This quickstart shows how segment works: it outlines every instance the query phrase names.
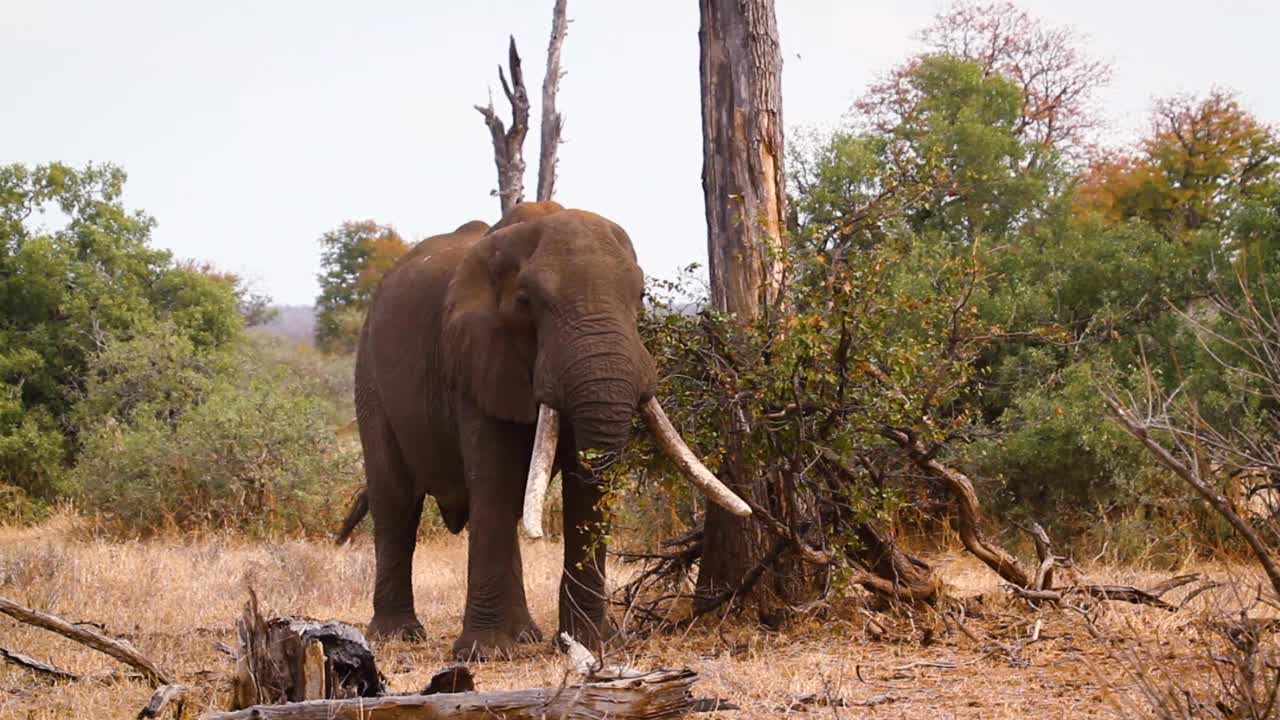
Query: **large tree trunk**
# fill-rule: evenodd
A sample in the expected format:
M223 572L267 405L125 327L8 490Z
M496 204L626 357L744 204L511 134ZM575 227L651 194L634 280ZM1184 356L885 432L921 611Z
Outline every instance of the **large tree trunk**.
M708 231L708 249L712 302L717 311L734 314L741 322L752 322L776 302L781 289L771 251L781 247L784 224L783 140L781 102L781 59L773 0L701 0L700 58L704 149L703 183ZM771 537L763 525L750 518L739 518L710 503L706 512L704 550L698 577L698 596L705 599L720 598L725 592L748 591L763 601L762 612L769 612L770 595L799 595L796 579L780 578L772 568L760 575L759 565L770 560ZM748 420L727 412L724 436L727 446L720 476L733 490L786 521L792 509L788 498L771 497L769 480L744 462L740 449ZM789 563L768 562L775 567Z
M704 150L703 183L708 231L708 250L712 299L717 310L738 314L745 319L757 317L763 302L772 304L781 287L767 250L780 244L785 211L781 82L782 63L773 0L700 0L701 14L700 46L701 92Z

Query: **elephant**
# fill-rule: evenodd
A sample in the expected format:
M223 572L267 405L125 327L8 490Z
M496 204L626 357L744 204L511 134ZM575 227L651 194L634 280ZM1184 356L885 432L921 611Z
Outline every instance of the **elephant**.
M656 363L641 343L637 322L642 306L644 278L629 236L617 224L597 214L548 202L517 203L494 227L478 220L418 242L387 271L373 294L357 346L354 391L357 421L365 464L365 487L343 529L347 534L367 508L372 513L376 571L370 636L420 638L425 633L415 611L410 572L424 500L431 495L449 532L469 531L463 627L451 651L457 659L481 660L509 656L517 643L541 641L542 635L527 607L517 526L522 522L529 537L540 537L543 499L550 476L559 471L563 482L564 554L559 596L559 630L587 646L599 648L605 636L605 546L591 537L602 522L599 458L616 456L628 439L633 418L640 414L683 474L715 502L742 516L751 509L710 473L681 440L656 399Z

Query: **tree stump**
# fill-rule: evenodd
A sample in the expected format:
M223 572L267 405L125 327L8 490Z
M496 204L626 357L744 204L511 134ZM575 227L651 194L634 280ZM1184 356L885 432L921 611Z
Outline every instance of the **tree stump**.
M280 617L264 620L259 611L256 595L250 590L250 598L237 625L239 644L235 671L232 682L233 708L240 709L262 704L378 696L383 693L384 684L366 639L357 629L344 623L295 617Z

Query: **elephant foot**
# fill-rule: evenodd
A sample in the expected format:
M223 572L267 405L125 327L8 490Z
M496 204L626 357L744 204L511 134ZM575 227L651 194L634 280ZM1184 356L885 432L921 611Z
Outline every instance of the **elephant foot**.
M397 639L414 641L424 639L427 632L413 613L407 615L387 616L375 615L369 626L368 633L371 638L384 640Z
M513 635L515 642L521 644L537 644L543 641L544 635L540 628L531 620L528 623L516 629Z
M513 658L515 646L519 640L509 632L492 630L480 631L464 630L452 646L452 657L459 662L485 662Z

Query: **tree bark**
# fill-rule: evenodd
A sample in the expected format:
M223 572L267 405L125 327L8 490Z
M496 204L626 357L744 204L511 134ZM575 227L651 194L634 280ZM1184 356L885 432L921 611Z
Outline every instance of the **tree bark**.
M565 117L556 110L556 98L560 80L564 74L561 70L560 61L561 50L567 31L566 0L556 0L553 10L553 22L548 51L547 67L542 89L542 99L540 135L541 139L538 181L536 199L540 202L549 201L553 198L558 160L557 156Z
M495 194L499 197L502 215L524 199L524 174L526 166L523 156L523 143L528 130L529 107L528 95L524 83L521 59L518 54L513 35L510 39L508 61L511 77L510 85L500 64L499 75L504 92L512 109L512 125L508 130L496 113L491 99L487 106L475 106L476 110L482 114L491 134L498 177L498 188Z
M781 248L785 214L781 88L781 58L773 0L700 0L701 28L699 33L704 165L702 175L707 226L711 298L716 311L732 314L745 323L753 322L776 301L781 288L772 253ZM771 613L769 594L791 595L796 583L778 576L774 570L786 562L770 562L771 569L753 583L743 583L770 556L771 536L761 522L735 516L710 503L706 511L704 548L696 590L704 605L721 602L725 595L747 587L760 602L761 614ZM740 440L750 432L747 419L729 411L725 418L726 451L720 473L721 480L739 495L787 523L792 515L792 498L771 497L769 479L744 461Z
M769 251L780 249L785 212L781 78L782 63L773 0L700 0L701 14L700 45L704 162L702 175L708 231L708 252L712 300L716 309L749 319L757 317L762 303L774 302L782 286Z

